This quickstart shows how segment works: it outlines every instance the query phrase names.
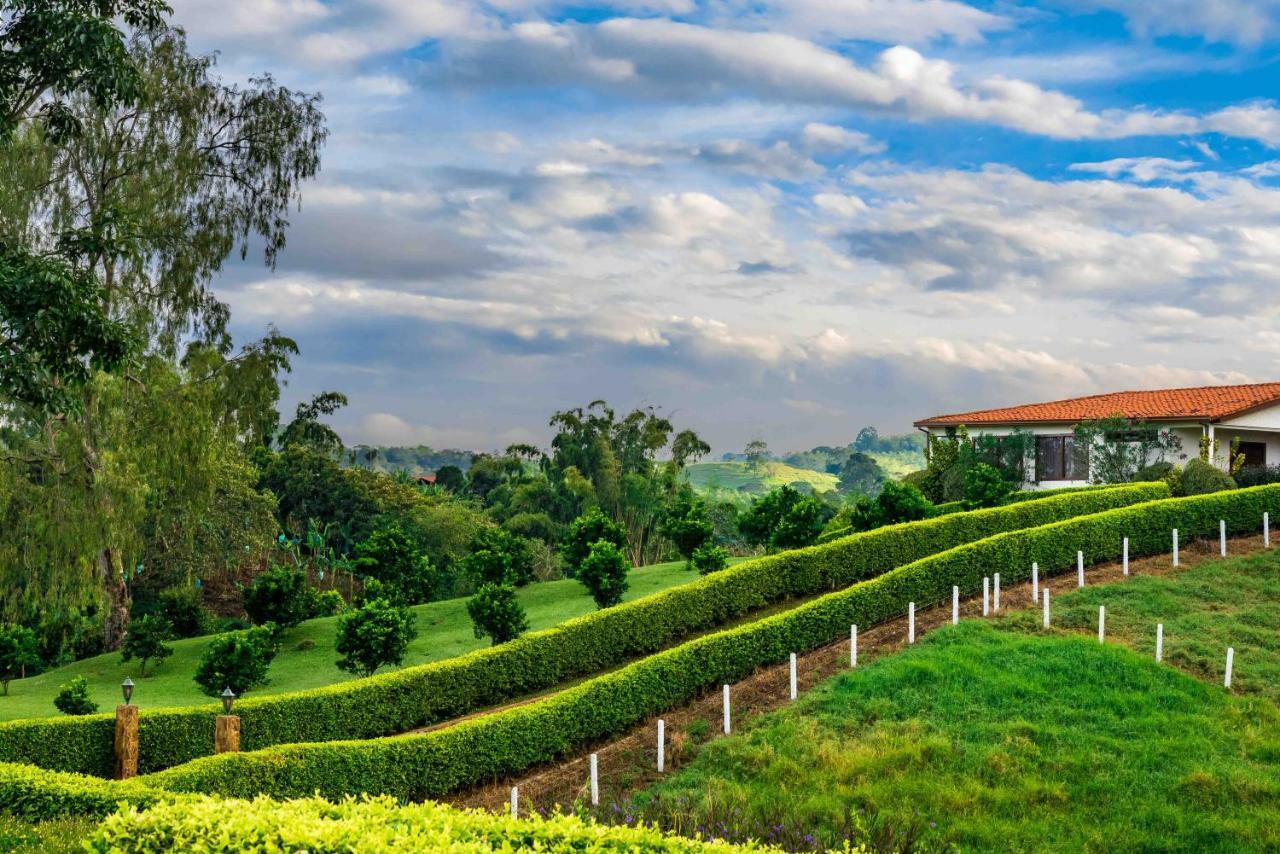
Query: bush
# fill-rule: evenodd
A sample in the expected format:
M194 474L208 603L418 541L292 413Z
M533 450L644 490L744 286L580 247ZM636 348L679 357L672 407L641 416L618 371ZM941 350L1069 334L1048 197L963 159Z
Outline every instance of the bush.
M985 463L979 463L965 472L964 501L973 507L992 507L999 506L1011 491L1011 486L996 468Z
M534 557L528 543L524 538L497 527L487 527L480 530L473 539L470 553L462 562L462 571L477 587L486 584L523 586L535 580Z
M25 677L27 669L37 667L40 663L37 647L37 639L33 630L20 626L6 626L0 629L0 683L3 687L3 695L8 696L9 684L13 679Z
M832 514L823 502L811 496L803 495L789 485L771 491L753 503L751 508L739 519L739 528L751 544L767 546L771 550L795 549L810 545L821 535L824 525Z
M338 620L336 650L343 657L337 661L337 667L361 676L372 676L381 665L401 665L409 644L417 635L414 615L407 607L397 606L384 599L375 599L343 614Z
M277 651L275 636L277 627L269 623L248 630L220 635L213 638L201 657L194 679L206 695L217 697L228 686L238 697L265 683L269 666Z
M694 550L691 559L691 566L701 575L705 575L725 569L728 565L728 552L724 549L711 543L707 543Z
M601 540L592 545L587 556L578 568L577 578L589 591L598 608L608 608L621 602L622 598L629 586L627 579L630 563L618 547L607 541Z
M1234 477L1238 487L1243 488L1280 482L1280 465L1255 465L1242 467Z
M411 604L429 601L435 595L440 583L440 576L427 555L399 523L389 522L374 530L366 540L357 545L355 565L363 573L385 585L390 593Z
M335 588L324 591L315 591L311 603L311 617L328 617L343 613L346 609L346 602L342 595Z
M164 643L173 637L172 626L166 618L156 615L148 615L132 621L121 648L123 663L136 658L140 663L140 676L146 677L146 666L148 661L154 661L157 665L173 653L173 648Z
M181 586L167 589L161 592L159 613L170 622L174 638L187 638L200 636L206 633L213 622L213 615L201 602L199 590L192 586Z
M54 704L57 709L65 714L75 716L92 714L98 711L99 706L90 699L87 679L83 676L76 676L67 683L60 686L59 691L54 700Z
M692 566L692 555L701 547L711 539L714 528L708 516L705 502L689 488L684 488L665 511L660 528L660 533L672 542L685 560L687 566Z
M116 812L123 801L141 808L162 800L177 801L189 798L154 789L139 782L137 778L125 781L114 781L76 774L41 769L31 765L0 763L0 810L32 822L41 822L70 817L102 817ZM100 719L112 724L112 716L100 715ZM82 723L84 718L59 720L75 720Z
M1197 458L1188 461L1182 473L1181 481L1184 493L1189 496L1209 494L1216 492L1235 489L1237 484L1228 474L1212 465Z
M439 797L462 787L513 774L538 763L550 761L578 747L607 739L662 711L679 706L716 685L737 681L756 670L785 660L790 652L810 651L847 635L850 624L873 625L905 613L908 602L947 601L953 585L971 591L995 570L1015 582L1028 578L1034 561L1044 577L1074 570L1078 548L1090 563L1119 559L1123 537L1129 538L1131 556L1165 553L1171 528L1177 528L1189 537L1213 536L1221 518L1232 532L1258 531L1264 511L1280 511L1280 485L1219 494L1154 501L985 538L915 561L867 581L740 627L703 636L536 701L423 734L332 744L288 744L253 753L223 754L156 774L153 783L179 792L200 791L240 797L266 791L277 797L342 796L351 793L385 794L404 799Z
M282 628L291 628L313 616L315 606L313 590L309 584L306 573L299 568L281 565L272 567L258 575L249 586L243 590L243 602L246 613L256 625L273 623Z
M1166 461L1160 461L1155 463L1141 467L1137 471L1134 478L1134 482L1151 482L1164 481L1170 473L1178 470L1174 463Z
M1168 496L1164 484L1136 484L1099 490L1079 490L1053 498L883 528L818 547L749 560L681 586L576 619L495 647L358 681L238 702L244 751L297 742L368 738L406 731L446 720L618 666L623 662L658 651L691 634L707 631L784 599L840 589L938 551L993 534ZM17 759L60 770L78 770L109 777L113 765L111 716L0 722L0 759ZM140 763L144 773L186 762L211 752L212 707L142 711Z
M627 544L625 529L605 516L599 508L592 508L572 522L567 535L561 545L561 555L564 560L567 576L573 577L581 564L587 557L593 544L600 541L610 542L618 548L625 551Z
M514 586L505 584L501 585L486 583L467 601L467 610L473 622L474 633L476 638L491 637L494 646L516 639L529 628L525 612L517 597Z

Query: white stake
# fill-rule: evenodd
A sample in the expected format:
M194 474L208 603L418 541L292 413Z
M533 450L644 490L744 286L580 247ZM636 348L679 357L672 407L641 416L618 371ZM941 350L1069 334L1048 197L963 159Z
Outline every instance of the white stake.
M952 607L952 624L954 625L958 623L959 617L959 590L958 586L953 586Z
M1228 647L1227 651L1224 681L1224 687L1228 689L1231 687L1232 673L1234 650L1232 647Z
M795 653L791 653L789 662L790 666L789 680L790 692L790 699L794 701L797 697L797 658Z
M510 813L512 817L518 817L518 789L516 786L512 786L510 796Z
M1220 520L1220 553L1222 557L1227 557L1227 532L1225 520Z
M984 617L989 615L990 609L990 577L984 577L983 582L983 608L982 613Z
M850 640L850 666L856 669L858 652L857 647L857 624L851 625Z
M1098 632L1098 639L1099 643L1104 643L1105 631L1105 606L1100 606L1099 609Z
M726 683L723 687L723 731L725 735L730 734L731 730L730 703L730 686Z
M1179 566L1179 540L1178 529L1174 528L1172 532L1172 548L1173 566Z
M1000 609L1000 577L999 573L994 573L993 594L993 610L998 613Z
M1123 576L1129 576L1129 538L1125 537L1123 540Z
M1270 546L1270 535L1269 512L1264 512L1263 521L1264 547L1269 548Z
M1033 562L1032 573L1033 597L1033 602L1039 602L1040 597L1039 592L1038 563Z
M659 719L657 723L657 771L663 774L665 763L665 720Z
M1155 659L1158 663L1162 661L1163 645L1163 623L1157 625L1155 655Z
M1044 628L1050 628L1050 592L1048 586L1046 586L1042 593L1043 605L1043 624Z
M915 640L915 602L909 602L909 616L908 639L909 644L914 644Z
M598 761L597 754L593 753L589 756L590 776L590 790L591 802L593 806L598 806L599 802L598 771Z
M1078 550L1077 555L1078 587L1085 587L1084 563L1083 552Z

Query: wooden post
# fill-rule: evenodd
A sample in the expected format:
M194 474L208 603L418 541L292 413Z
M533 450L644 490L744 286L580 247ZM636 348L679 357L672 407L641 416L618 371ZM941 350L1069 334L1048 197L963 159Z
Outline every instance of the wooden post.
M1104 643L1105 631L1105 606L1099 606L1098 631L1098 643Z
M657 723L657 771L662 774L665 769L665 720L659 719Z
M215 741L214 750L215 754L230 752L238 752L240 748L240 717L236 715L220 715L216 717L215 732Z
M598 806L599 802L598 767L598 758L596 752L589 755L590 781L590 795L592 806Z
M1044 628L1050 628L1050 591L1047 585L1042 592L1043 606L1043 622Z
M1085 581L1084 560L1082 551L1077 551L1077 558L1078 582L1078 587L1083 588L1085 585Z
M959 616L959 590L958 586L953 586L952 607L952 625L958 624Z
M510 813L512 817L518 817L518 787L512 785L510 795Z
M856 669L857 663L857 625L852 623L850 635L850 666Z
M984 617L988 616L990 612L990 577L984 577L983 582L983 602L982 613Z
M1263 523L1264 545L1265 549L1270 547L1270 535L1269 512L1264 512L1263 517Z
M1220 553L1222 557L1227 557L1227 529L1225 520L1220 520Z
M1033 603L1039 603L1039 587L1038 566L1038 562L1033 562L1032 573Z
M1163 645L1163 624L1161 623L1157 625L1155 653L1155 659L1158 663L1162 661Z
M1123 575L1128 576L1129 574L1129 538L1125 537L1123 540Z
M1233 647L1228 647L1226 654L1226 662L1224 678L1224 687L1230 690L1232 679L1234 651Z
M1000 573L994 573L993 578L993 611L998 613L1000 609Z
M914 644L915 640L915 602L909 602L909 616L908 639L908 644Z
M731 730L730 695L730 686L726 683L723 687L723 731L725 735L730 734Z
M139 745L139 711L138 706L130 704L117 705L116 713L114 741L115 763L115 779L122 780L136 777L138 773Z
M1174 528L1172 532L1172 560L1174 568L1179 566L1179 540L1178 529Z
M797 697L797 658L796 653L791 653L789 660L789 680L790 698L793 702Z

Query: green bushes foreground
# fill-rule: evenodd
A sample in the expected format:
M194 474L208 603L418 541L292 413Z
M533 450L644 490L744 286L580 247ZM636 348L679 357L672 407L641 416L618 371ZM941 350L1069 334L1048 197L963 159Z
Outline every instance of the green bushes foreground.
M748 625L700 637L533 703L471 719L430 733L357 742L285 745L256 752L208 757L152 776L151 784L171 790L240 796L267 793L280 798L318 793L331 798L357 792L388 794L412 800L432 797L522 771L623 732L650 717L683 704L715 686L740 680L758 667L785 661L790 652L804 652L847 636L851 622L867 627L903 614L912 600L920 605L949 601L953 584L969 592L994 571L1012 583L1028 577L1033 561L1047 574L1072 570L1079 549L1090 563L1118 558L1126 536L1133 556L1168 552L1171 528L1178 528L1185 539L1216 534L1221 518L1232 532L1258 531L1264 511L1280 512L1280 485L1203 496L1161 500L995 536L948 550Z
M931 554L1004 531L1020 529L1167 496L1167 485L1146 483L1068 495L881 528L832 543L748 561L653 596L600 611L502 645L450 659L319 689L238 701L243 749L253 751L273 745L375 738L439 722L610 668L662 649L692 633L713 628L773 602L843 588ZM108 776L112 768L113 718L107 715L15 721L0 724L0 761L21 761L52 769ZM215 706L142 712L140 719L140 771L147 773L182 764L212 752Z

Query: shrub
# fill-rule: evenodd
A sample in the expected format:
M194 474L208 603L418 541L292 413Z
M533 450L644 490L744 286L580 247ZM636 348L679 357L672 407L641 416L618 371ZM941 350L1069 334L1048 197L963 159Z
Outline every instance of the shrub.
M506 584L501 585L486 583L467 601L467 610L472 620L475 637L480 638L490 636L494 646L516 639L529 628L525 612L517 597L515 588Z
M180 586L163 590L160 595L160 614L169 621L175 638L187 638L200 636L206 633L213 621L213 615L201 602L199 590L192 586Z
M256 577L250 585L243 590L243 602L246 613L256 625L273 623L282 628L292 628L313 615L315 606L313 590L310 586L305 572L300 568L278 565L270 568Z
M709 541L713 533L713 526L708 516L705 503L691 489L685 487L666 510L659 529L661 534L673 542L688 567L692 565L692 557L696 550Z
M346 611L346 602L342 595L335 588L324 591L315 591L311 603L311 617L326 617L336 615Z
M979 463L965 472L964 499L971 507L992 507L999 506L1012 489L997 468L985 463Z
M135 778L127 781L113 781L82 775L41 769L31 765L0 763L0 810L31 822L41 822L76 816L101 817L116 812L123 801L141 807L163 800L172 801L187 800L189 796L176 795L151 788ZM112 723L112 717L101 714L100 719Z
M882 524L896 524L921 520L929 517L934 507L918 488L910 484L889 481L885 483L880 494L876 499L876 504L879 508Z
M76 676L67 683L60 686L59 691L54 700L54 704L57 709L65 714L75 716L92 714L98 711L98 705L90 699L87 679L83 676Z
M1193 458L1187 462L1181 478L1183 489L1186 495L1190 496L1207 494L1236 488L1235 481L1225 472L1208 463L1197 458Z
M1169 473L1177 471L1177 467L1174 463L1166 461L1160 461L1142 467L1138 469L1134 477L1134 481L1139 482L1153 482L1165 480Z
M1136 484L1099 490L1079 490L1053 498L883 528L818 547L749 560L667 591L581 617L496 647L361 680L304 691L243 700L236 705L242 720L242 748L248 751L283 743L367 738L408 731L546 689L662 649L688 635L712 629L781 600L839 589L950 547L994 534L1168 496L1164 484ZM111 716L0 722L0 759L17 759L60 770L79 770L109 776L113 765ZM142 711L140 763L144 773L182 763L210 753L213 709L203 708Z
M561 544L561 554L565 562L566 572L569 577L574 577L580 565L586 558L593 544L600 541L610 542L621 550L625 550L627 545L625 529L605 516L599 508L592 508L571 523L567 535Z
M705 575L725 569L728 565L728 552L724 549L708 542L696 549L691 556L692 567L701 575Z
M276 626L269 623L248 630L220 635L213 638L203 653L194 678L205 694L216 697L228 686L238 697L265 683L269 666L276 653Z
M417 635L414 615L407 607L395 605L384 599L374 599L342 615L338 620L336 650L343 657L337 661L337 667L361 676L371 676L382 665L398 665L402 662L409 644Z
M1234 477L1238 486L1243 488L1280 482L1280 465L1255 465L1242 467Z
M154 661L157 665L173 653L173 648L164 643L173 637L172 626L167 619L158 615L148 615L132 621L121 648L121 661L126 662L136 658L140 663L140 675L145 677L147 661Z
M3 695L8 696L10 680L25 677L27 668L33 668L40 664L35 633L30 629L17 625L0 628L0 683L3 687Z
M789 485L771 491L753 503L751 509L739 519L740 530L752 544L766 546L772 550L799 548L812 544L822 532L823 527L832 514L823 502L811 496L803 495Z
M1158 554L1168 549L1169 530L1176 527L1190 537L1213 535L1221 518L1232 532L1259 530L1263 512L1280 510L1280 486L1266 486L1244 491L1155 501L984 538L910 563L865 582L820 597L795 608L733 629L705 635L536 701L485 715L428 733L356 742L284 745L253 753L222 754L154 775L152 784L178 791L213 792L237 797L267 791L277 797L340 796L357 791L407 798L434 797L557 758L579 746L606 739L659 712L683 704L713 686L739 680L758 668L785 660L788 653L812 650L847 635L850 624L873 625L904 613L908 602L947 601L953 585L971 591L996 569L1015 582L1028 578L1034 561L1044 576L1074 570L1078 548L1090 563L1118 559L1123 538L1129 537L1131 555Z
M389 522L374 530L367 539L357 545L355 565L363 573L385 585L390 593L410 603L428 602L439 587L440 577L429 558L399 523Z
M592 545L587 556L578 568L577 579L588 589L598 608L607 608L620 603L628 587L627 574L630 568L629 562L623 553L613 544L607 541L601 540Z
M477 586L488 584L509 584L518 588L535 580L534 557L525 539L501 528L491 526L478 531L471 544L471 552L462 562L463 573Z

